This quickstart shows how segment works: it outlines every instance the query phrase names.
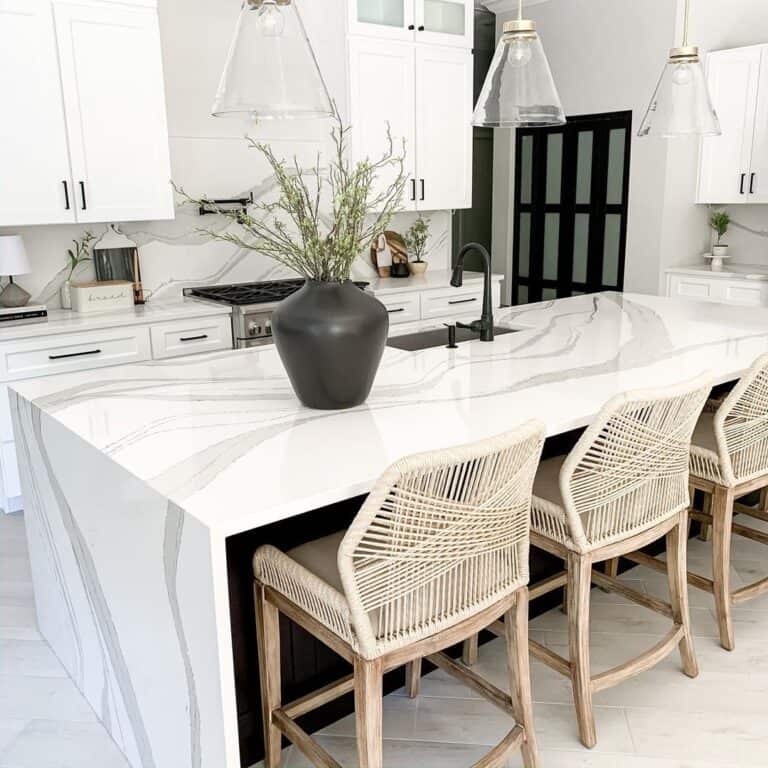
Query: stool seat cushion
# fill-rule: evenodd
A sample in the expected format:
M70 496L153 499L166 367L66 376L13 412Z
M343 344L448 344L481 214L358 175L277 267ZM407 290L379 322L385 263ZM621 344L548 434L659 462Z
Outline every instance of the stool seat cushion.
M301 545L287 551L287 556L320 578L339 592L343 593L342 582L337 563L338 550L346 531L341 531Z
M715 482L719 484L724 484L724 480L714 428L714 412L705 411L700 416L694 429L692 439L690 461L690 472L692 476Z

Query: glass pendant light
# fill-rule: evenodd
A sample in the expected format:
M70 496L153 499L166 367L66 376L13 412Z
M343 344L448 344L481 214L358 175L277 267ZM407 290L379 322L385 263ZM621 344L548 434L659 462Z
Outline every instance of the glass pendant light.
M233 117L253 121L265 119L327 117L333 114L331 101L294 0L243 0L233 39L212 110L213 115L219 117Z
M683 45L672 49L638 133L640 137L655 135L667 138L696 135L701 136L714 136L722 134L717 115L712 105L703 68L701 64L699 48L688 44L688 32L690 8L690 0L686 0L685 7Z
M473 116L473 125L481 127L537 127L561 125L566 122L564 113L544 50L537 34L535 21L522 19L522 0L518 0L518 19L504 23L503 32L478 100Z

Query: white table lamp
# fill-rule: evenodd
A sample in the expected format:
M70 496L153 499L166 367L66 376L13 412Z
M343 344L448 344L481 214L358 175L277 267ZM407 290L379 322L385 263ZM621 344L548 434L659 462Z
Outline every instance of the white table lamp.
M8 275L10 282L0 293L0 305L7 307L21 307L26 305L30 298L30 294L13 282L13 276L31 273L31 268L22 237L18 235L0 235L0 275Z

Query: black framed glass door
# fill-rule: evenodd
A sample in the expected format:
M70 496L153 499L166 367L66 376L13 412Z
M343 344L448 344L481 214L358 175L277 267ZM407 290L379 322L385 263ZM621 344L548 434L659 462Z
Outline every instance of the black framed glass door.
M632 113L628 111L568 118L567 125L543 129L517 129L516 145L513 272L513 305L606 290L623 290L626 243Z

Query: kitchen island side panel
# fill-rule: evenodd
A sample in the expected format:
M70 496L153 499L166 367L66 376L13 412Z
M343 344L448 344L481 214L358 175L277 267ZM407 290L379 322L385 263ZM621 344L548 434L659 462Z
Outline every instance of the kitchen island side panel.
M234 697L221 682L231 655L225 572L222 605L215 605L220 580L214 572L217 562L225 567L223 544L211 541L208 529L113 461L105 451L96 449L13 391L10 395L25 504L25 518L39 629L133 768L219 768L238 765ZM225 733L230 722L233 734Z

